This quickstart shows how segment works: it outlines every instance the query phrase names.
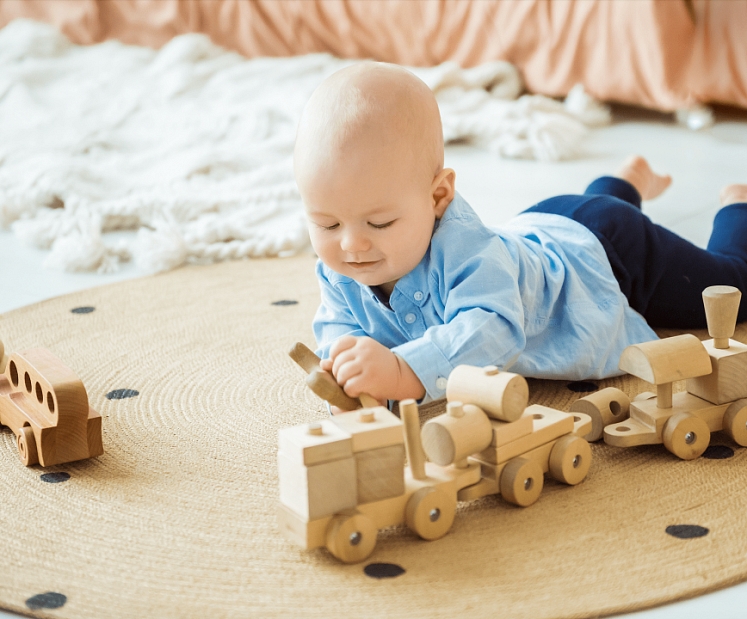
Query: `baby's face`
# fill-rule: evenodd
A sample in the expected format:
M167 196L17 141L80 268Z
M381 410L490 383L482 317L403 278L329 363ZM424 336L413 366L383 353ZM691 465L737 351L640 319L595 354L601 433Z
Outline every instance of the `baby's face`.
M384 149L371 145L316 167L315 173L300 175L297 180L305 205L312 245L320 259L331 269L368 286L381 286L390 293L396 281L416 267L428 249L436 217L430 179L413 172L412 157L391 148Z

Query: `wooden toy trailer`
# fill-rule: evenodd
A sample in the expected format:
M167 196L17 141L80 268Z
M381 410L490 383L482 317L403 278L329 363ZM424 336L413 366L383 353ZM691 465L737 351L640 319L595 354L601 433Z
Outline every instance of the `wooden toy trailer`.
M693 335L687 334L631 346L624 350L619 368L655 385L658 392L641 394L630 403L630 419L604 427L604 439L607 444L623 447L663 443L668 450L682 459L698 458L708 446L711 432L723 431L741 446L747 446L747 345L730 339L734 332L741 293L735 287L713 286L703 292L709 333L713 339L702 342ZM686 391L672 395L672 382L686 379Z
M9 355L4 373L0 377L0 425L8 426L16 435L19 454L24 466L39 464L49 466L97 456L103 454L101 416L89 406L86 390L77 375L48 350L39 348Z
M372 406L337 415L327 420L280 430L278 455L280 488L279 527L290 539L305 549L324 547L346 564L363 560L374 551L378 529L404 524L426 541L441 538L452 526L458 502L498 493L514 504L528 506L539 498L546 473L572 486L585 478L591 462L590 446L582 437L591 430L591 420L581 413L572 415L537 405L527 407L528 389L522 376L460 365L450 376L446 394L466 396L473 387L476 401L486 408L451 400L446 413L427 422L421 432L415 400L400 402L400 419L382 406ZM304 369L316 374L313 353L305 349L295 349L291 356L305 359ZM324 380L323 391L330 385L328 379L311 379L310 387ZM405 454L410 465L405 468Z

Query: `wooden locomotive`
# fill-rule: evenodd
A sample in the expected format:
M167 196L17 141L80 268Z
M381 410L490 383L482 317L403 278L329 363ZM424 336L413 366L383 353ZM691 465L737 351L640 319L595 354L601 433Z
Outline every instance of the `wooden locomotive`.
M538 499L544 484L544 473L572 486L584 480L591 464L591 449L582 436L591 431L591 418L581 413L569 414L539 405L527 406L528 388L524 377L492 368L461 366L452 371L447 388L447 412L425 423L421 432L417 405L413 399L399 402L401 419L365 395L361 397L364 407L317 422L280 430L278 458L280 490L279 525L288 537L305 549L324 547L346 564L363 560L374 550L378 529L403 524L425 540L442 538L452 526L458 501L474 500L495 493L512 503L526 507ZM318 367L318 358L308 349L299 344L291 354L309 374L307 381L315 392L324 394L339 404L347 398L331 376ZM354 399L347 403L360 406Z
M89 404L85 388L76 374L47 349L38 348L8 355L4 372L0 377L0 425L8 426L15 433L21 462L27 466L38 464L49 466L97 456L103 454L101 417ZM0 342L0 358L3 358L3 348Z
M711 432L723 431L741 446L747 446L747 345L730 339L734 333L741 294L736 288L725 286L712 286L703 291L709 335L713 338L702 342L691 333L631 346L625 349L620 360L620 369L656 385L657 392L640 393L631 403L623 392L611 387L573 403L572 410L583 411L598 419L597 428L609 423L603 430L605 443L621 447L663 443L668 450L683 460L698 458L709 446ZM686 391L673 394L672 385L675 380L686 380Z

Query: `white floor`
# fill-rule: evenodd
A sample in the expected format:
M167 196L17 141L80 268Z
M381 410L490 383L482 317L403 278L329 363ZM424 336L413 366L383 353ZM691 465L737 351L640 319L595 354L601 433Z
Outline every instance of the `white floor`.
M656 170L673 174L675 183L662 197L644 205L644 210L655 221L702 246L707 243L712 220L719 207L718 192L723 185L736 182L747 183L747 113L719 109L715 127L701 132L693 132L674 123L669 116L622 108L616 110L613 126L591 132L578 159L561 163L502 160L468 146L452 146L447 149L447 165L457 170L457 188L488 224L499 225L528 206L551 195L581 192L595 176L613 172L626 155L636 153L646 156ZM0 313L58 295L141 275L130 265L113 275L59 273L42 268L45 252L21 245L9 231L0 229ZM706 616L716 619L745 617L747 605L747 582L718 592L662 607L624 616L633 619L699 619ZM16 616L0 612L0 618Z

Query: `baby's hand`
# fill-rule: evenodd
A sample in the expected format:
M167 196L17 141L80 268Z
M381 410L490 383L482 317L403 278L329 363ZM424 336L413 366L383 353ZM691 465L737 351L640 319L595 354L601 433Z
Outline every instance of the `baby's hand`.
M331 372L349 397L357 397L364 392L381 402L391 399L402 399L400 392L403 382L403 371L412 375L412 377L404 377L407 384L414 376L421 395L405 395L405 397L422 397L424 390L408 365L382 344L368 337L342 336L330 348L330 358L321 362L321 368Z

